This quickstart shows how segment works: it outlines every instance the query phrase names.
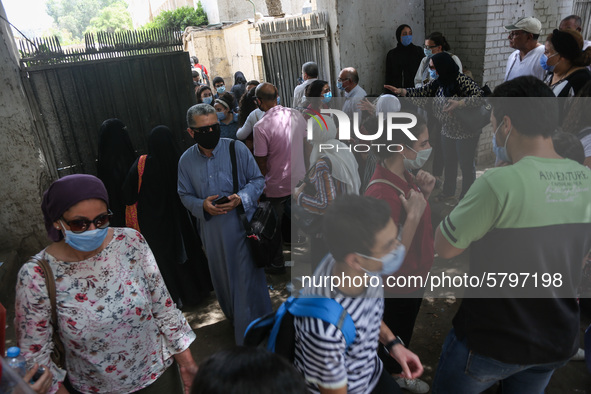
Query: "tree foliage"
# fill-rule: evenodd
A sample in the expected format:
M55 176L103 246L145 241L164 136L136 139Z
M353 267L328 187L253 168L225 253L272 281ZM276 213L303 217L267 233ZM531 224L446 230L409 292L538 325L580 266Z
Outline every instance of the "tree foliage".
M58 30L64 30L70 32L74 39L81 39L84 33L90 24L91 19L98 16L101 10L121 0L47 0L46 5L47 14L52 18Z
M127 8L127 4L123 1L119 1L108 6L102 9L97 16L91 19L88 27L85 32L95 32L99 31L114 32L118 32L132 29L133 27L131 16Z
M172 11L165 11L156 16L152 21L142 27L146 29L157 28L173 29L171 30L182 31L189 26L200 26L208 24L207 16L204 11L200 2L199 2L196 10L191 7L182 7Z

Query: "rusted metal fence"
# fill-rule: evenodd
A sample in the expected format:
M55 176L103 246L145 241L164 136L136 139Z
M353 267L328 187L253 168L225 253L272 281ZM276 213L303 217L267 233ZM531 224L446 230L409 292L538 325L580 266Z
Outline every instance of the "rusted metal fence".
M334 81L330 74L332 60L330 50L329 29L326 13L316 13L259 24L264 64L267 80L276 86L282 99L282 105L291 106L293 98L293 92L301 73L301 66L310 60L317 63L319 67L319 77L328 81L334 86Z
M39 40L21 47L22 78L30 100L41 116L40 135L50 163L56 166L58 175L62 176L73 173L85 173L96 174L96 163L98 144L98 130L103 121L110 118L119 118L126 124L137 153L145 153L147 149L147 135L152 128L158 125L166 125L172 130L181 148L187 148L191 143L186 132L185 114L188 108L195 103L194 91L188 53L182 52L181 33L161 31L145 32L141 31L115 34L102 33L86 36L86 50L62 50L56 38Z

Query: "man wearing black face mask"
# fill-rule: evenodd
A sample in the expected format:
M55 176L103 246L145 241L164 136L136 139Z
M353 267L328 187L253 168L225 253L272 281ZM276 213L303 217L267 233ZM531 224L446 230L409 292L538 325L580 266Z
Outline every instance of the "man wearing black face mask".
M235 150L237 163L238 192L234 194L230 148L231 139L220 138L220 129L215 109L207 104L197 104L187 111L187 131L196 143L184 153L179 161L178 174L178 192L184 206L196 217L199 234L204 244L209 263L212 281L220 305L227 318L233 321L236 345L241 345L246 328L251 321L271 312L271 305L263 269L255 266L246 243L246 235L238 214L235 208L241 203L249 220L253 215L264 186L264 178L248 148L240 141L235 141ZM223 197L227 197L226 202L214 202Z

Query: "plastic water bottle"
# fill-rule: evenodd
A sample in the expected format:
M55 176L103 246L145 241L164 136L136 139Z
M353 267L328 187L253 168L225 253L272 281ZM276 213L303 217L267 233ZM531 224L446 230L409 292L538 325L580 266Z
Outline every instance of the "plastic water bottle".
M12 369L16 370L18 374L22 377L26 374L27 370L26 365L26 361L23 355L22 356L19 347L12 347L7 350L7 355L6 359L8 364Z

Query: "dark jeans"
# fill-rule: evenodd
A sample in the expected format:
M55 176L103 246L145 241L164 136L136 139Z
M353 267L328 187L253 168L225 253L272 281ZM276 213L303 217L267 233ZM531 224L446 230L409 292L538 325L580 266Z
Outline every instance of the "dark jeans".
M287 195L289 196L274 198L267 197L265 196L261 197L261 201L270 201L271 205L273 208L277 216L277 227L276 231L279 231L281 235L281 239L280 246L273 260L272 264L273 266L282 267L284 266L283 247L283 233L282 228L284 217L284 212L290 212L289 206L291 199L291 195Z
M384 298L384 306L383 321L390 329L394 335L401 338L407 347L409 348L417 316L423 299L424 289L421 289L411 294L412 298ZM384 365L384 368L390 373L400 373L402 370L400 366L389 354L382 346L378 346L378 354Z
M459 340L456 336L453 328L445 340L432 387L432 393L480 393L491 387L497 382L501 383L500 392L504 394L543 393L554 371L566 363L566 361L546 364L530 365L509 364L475 353L468 348L465 340Z
M444 181L442 195L449 196L455 195L458 166L458 161L462 174L462 190L460 196L462 198L475 180L475 153L479 138L479 134L473 137L464 139L453 139L441 134L441 140L445 167L444 170Z

